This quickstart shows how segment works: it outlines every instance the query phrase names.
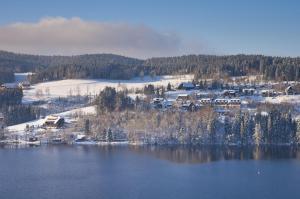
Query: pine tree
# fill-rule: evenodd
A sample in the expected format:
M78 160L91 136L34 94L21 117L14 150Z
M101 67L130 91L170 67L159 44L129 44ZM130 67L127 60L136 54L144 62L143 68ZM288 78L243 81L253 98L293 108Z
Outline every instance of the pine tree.
M90 120L88 119L86 119L85 122L84 128L85 126L84 130L86 135L89 135L90 133Z
M115 139L113 139L113 134L110 128L109 128L107 132L106 133L106 140L107 142L111 142Z
M167 86L167 91L171 91L172 90L170 82L169 82Z

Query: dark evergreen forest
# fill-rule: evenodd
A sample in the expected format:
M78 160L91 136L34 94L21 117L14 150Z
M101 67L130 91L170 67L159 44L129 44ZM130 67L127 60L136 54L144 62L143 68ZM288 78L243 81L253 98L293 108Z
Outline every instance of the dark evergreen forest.
M142 60L131 58L110 54L99 54L71 56L43 56L18 54L2 51L0 51L0 82L8 82L13 81L13 72L36 72L31 78L32 83L50 80L58 80L70 78L95 78L118 79L129 79L134 77L148 75L152 76L157 75L165 75L184 74L191 73L195 74L195 79L216 78L223 78L235 76L254 75L263 75L264 79L283 81L287 80L291 81L300 79L300 58L282 57L276 57L257 55L241 55L223 56L201 55L191 55L175 57L154 58Z

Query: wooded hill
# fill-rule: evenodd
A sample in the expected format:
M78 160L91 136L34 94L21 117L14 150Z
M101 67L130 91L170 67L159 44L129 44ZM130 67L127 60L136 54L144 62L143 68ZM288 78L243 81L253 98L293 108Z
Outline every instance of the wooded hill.
M131 58L110 54L99 54L71 56L45 56L18 54L2 51L0 51L0 71L19 72L25 72L29 71L36 72L36 75L31 78L32 82L39 82L49 80L57 80L71 78L95 78L118 79L129 79L136 76L153 75L166 75L194 73L196 79L215 78L221 78L233 76L254 75L263 75L264 79L275 80L300 80L300 57L296 58L286 57L276 57L257 55L241 55L223 56L201 55L191 55L175 57L155 58L144 60ZM0 74L0 81L8 81L2 78Z

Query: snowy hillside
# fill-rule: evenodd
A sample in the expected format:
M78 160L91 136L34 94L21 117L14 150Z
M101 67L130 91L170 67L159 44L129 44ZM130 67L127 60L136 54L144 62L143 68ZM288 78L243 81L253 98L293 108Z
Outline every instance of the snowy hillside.
M114 87L117 89L121 89L126 88L128 89L143 88L145 85L152 84L156 86L162 85L167 86L168 83L171 83L172 85L176 85L184 81L190 81L193 79L193 75L182 75L180 76L159 76L152 78L148 76L143 78L136 78L129 80L110 80L100 79L96 80L80 79L65 80L46 82L37 84L32 86L32 89L28 90L24 90L24 96L23 101L26 102L37 100L61 97L66 97L71 94L76 96L79 92L82 95L90 94L93 95L98 94L101 90L107 86ZM42 95L37 96L37 91L42 91Z

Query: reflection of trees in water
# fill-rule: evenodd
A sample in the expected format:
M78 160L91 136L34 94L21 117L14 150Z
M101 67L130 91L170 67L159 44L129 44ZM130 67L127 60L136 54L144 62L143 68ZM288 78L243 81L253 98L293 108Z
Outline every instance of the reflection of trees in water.
M142 147L130 147L130 150L142 154L147 154L152 155L160 159L163 159L179 163L206 163L215 161L230 160L262 160L275 159L300 158L300 154L298 149L294 147L231 147L211 146L195 147L173 146L166 147L164 146L146 146Z
M226 160L260 160L283 159L300 159L300 150L296 147L281 147L277 146L271 147L244 147L200 146L196 147L182 146L113 146L110 145L106 146L90 146L80 145L76 146L64 145L50 145L48 146L40 146L36 149L45 150L59 151L64 150L76 150L77 155L82 155L84 156L96 151L103 156L111 157L113 155L121 152L122 156L131 152L143 155L149 155L161 159L179 163L187 163L192 164ZM31 147L35 147L37 146L19 145L0 145L0 149L14 148L19 149Z

